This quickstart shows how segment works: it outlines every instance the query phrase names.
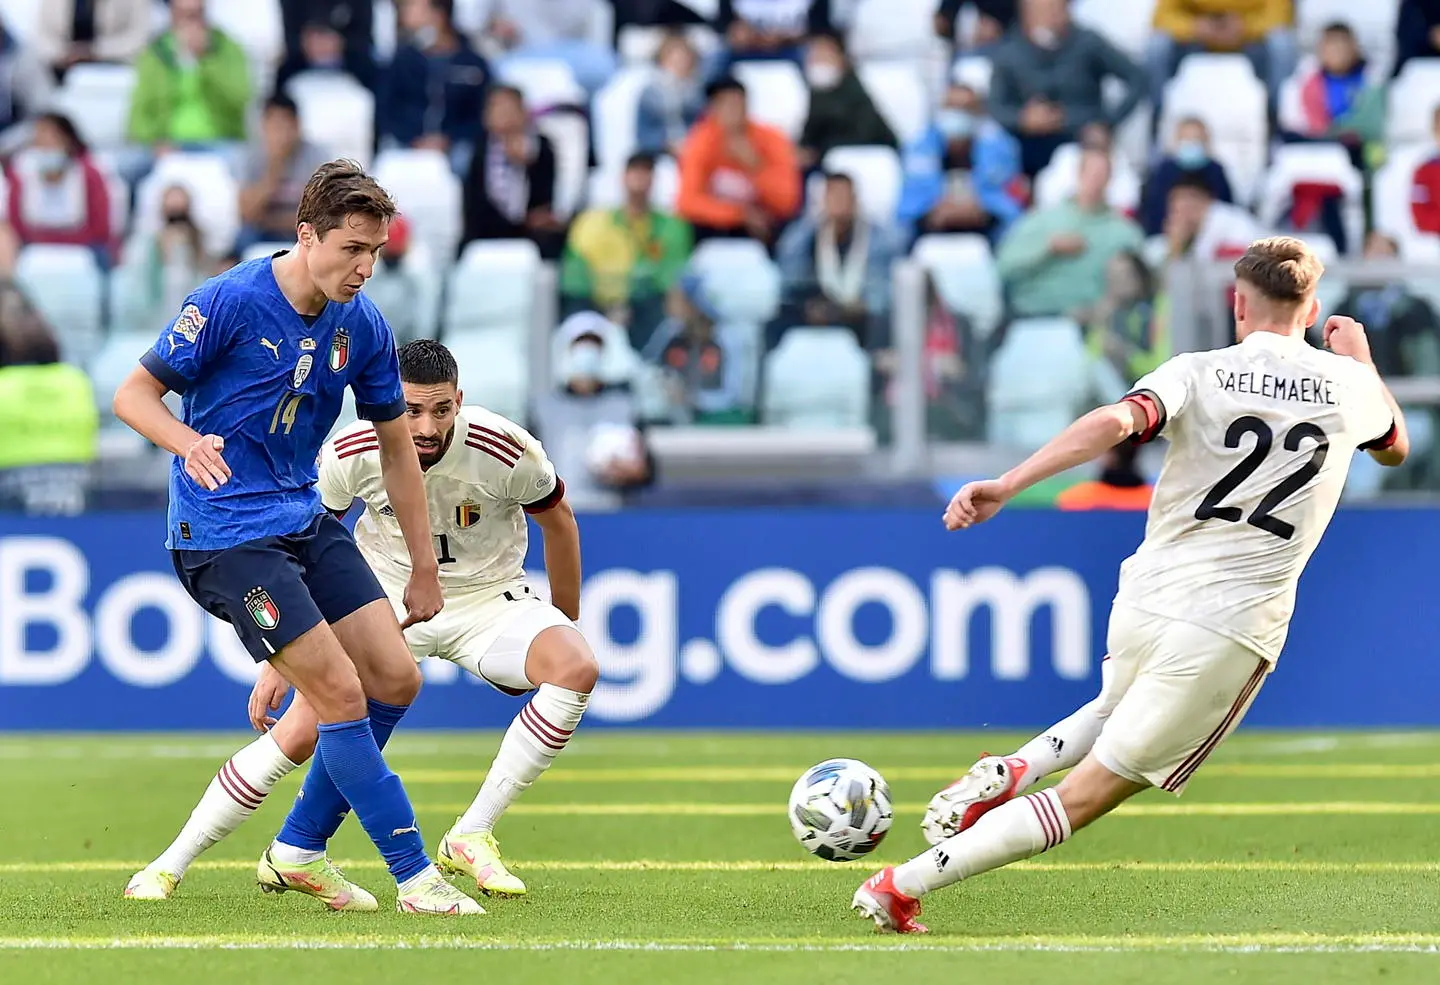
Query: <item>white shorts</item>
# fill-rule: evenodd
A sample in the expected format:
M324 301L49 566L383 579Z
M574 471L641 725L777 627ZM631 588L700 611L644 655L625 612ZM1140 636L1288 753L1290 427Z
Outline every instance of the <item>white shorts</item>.
M1103 667L1103 685L1097 708L1106 721L1092 751L1101 764L1119 776L1180 794L1195 771L1240 723L1273 666L1252 650L1204 628L1116 604L1112 609L1108 632L1108 656Z
M574 627L574 623L556 608L540 599L523 582L447 598L443 609L434 619L409 627L403 634L416 661L429 657L451 661L506 694L519 695L535 688L524 673L529 646L543 630L553 627ZM404 621L403 585L380 579L399 620Z

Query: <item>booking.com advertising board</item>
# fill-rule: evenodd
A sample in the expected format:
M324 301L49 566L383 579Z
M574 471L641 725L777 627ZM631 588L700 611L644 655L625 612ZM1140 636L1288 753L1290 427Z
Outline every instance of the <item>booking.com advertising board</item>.
M581 625L602 661L602 677L587 715L587 727L922 729L1041 726L1069 712L1095 694L1118 564L1140 539L1144 518L1131 514L1084 514L1015 510L969 532L946 534L935 511L820 510L630 512L580 518L586 562ZM126 514L47 520L0 517L0 730L241 729L254 666L226 625L201 613L179 587L160 543L162 516ZM1300 601L1286 653L1251 714L1250 724L1292 727L1390 727L1440 724L1440 510L1349 510L1339 514L1301 584ZM406 727L465 728L504 726L515 703L446 663L427 660L425 686Z

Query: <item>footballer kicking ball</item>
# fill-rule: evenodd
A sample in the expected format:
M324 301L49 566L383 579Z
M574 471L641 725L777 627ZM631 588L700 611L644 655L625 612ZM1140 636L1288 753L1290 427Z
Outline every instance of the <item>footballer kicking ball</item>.
M826 861L851 861L872 852L884 838L893 821L893 808L888 786L879 773L864 763L853 759L832 759L812 767L797 780L790 794L789 812L792 831L806 850Z

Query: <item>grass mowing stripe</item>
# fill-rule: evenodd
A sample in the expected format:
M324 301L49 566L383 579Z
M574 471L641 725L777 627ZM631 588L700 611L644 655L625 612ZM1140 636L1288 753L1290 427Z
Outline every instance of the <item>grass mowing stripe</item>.
M1210 816L1228 817L1253 816L1368 815L1440 815L1440 803L1406 802L1343 802L1247 802L1122 804L1110 816L1141 818ZM729 803L669 802L647 803L533 803L520 802L507 807L507 814L545 816L785 816L784 803ZM432 813L464 813L469 803L416 803L416 811ZM894 804L895 812L905 814L923 814L927 806L921 803Z
M545 773L545 783L672 782L682 783L717 782L792 782L809 767L792 767L598 768L594 769L552 768ZM1266 779L1417 779L1440 778L1440 764L1351 764L1217 763L1204 766L1204 776L1211 777ZM405 784L478 784L486 778L483 770L402 769ZM882 769L887 780L951 782L963 772L963 767L901 767Z
M1358 935L1258 934L1201 936L1038 936L965 941L937 939L890 938L891 943L806 939L663 940L503 940L450 937L263 938L258 936L232 935L21 938L0 938L0 950L190 950L194 949L287 950L298 949L365 950L391 949L504 951L839 952L968 952L1011 951L1137 952L1186 951L1238 953L1440 953L1440 935Z
M1440 861L1356 862L1242 860L1145 861L1114 860L1110 861L1020 861L1000 871L1051 872L1088 872L1117 871L1183 873L1435 874L1440 873ZM629 860L512 860L518 869L540 871L618 872L641 871L670 872L704 872L843 871L837 865L814 860ZM145 862L120 860L77 860L73 861L0 863L0 874L42 874L117 872L132 873L145 866ZM255 861L239 859L198 860L190 870L233 871L254 871ZM384 862L377 858L336 860L346 870L384 869ZM859 867L851 867L856 873L904 861L874 858Z

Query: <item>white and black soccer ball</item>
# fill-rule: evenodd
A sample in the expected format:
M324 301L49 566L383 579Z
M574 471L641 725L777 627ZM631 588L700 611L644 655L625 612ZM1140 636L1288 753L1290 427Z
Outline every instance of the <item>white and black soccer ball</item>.
M806 850L826 861L850 861L871 853L885 837L893 822L893 807L888 785L879 773L864 763L854 759L832 759L814 766L802 775L792 789L789 801L790 823L795 836Z

